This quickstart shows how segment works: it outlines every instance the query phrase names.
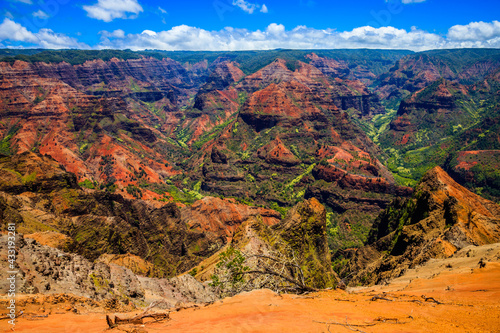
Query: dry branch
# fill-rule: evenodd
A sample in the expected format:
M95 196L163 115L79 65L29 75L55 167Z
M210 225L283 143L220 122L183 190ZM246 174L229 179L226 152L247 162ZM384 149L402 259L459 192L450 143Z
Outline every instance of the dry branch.
M363 327L371 327L380 324L397 324L402 325L410 323L414 319L411 315L403 319L409 319L411 320L402 321L397 318L392 318L378 317L374 319L371 323L355 324L347 322L347 316L344 323L340 322L324 322L314 321L314 322L328 325L327 328L329 332L330 325L335 325L342 326L353 331L361 332L365 332L358 328Z
M299 281L290 278L284 275L277 272L271 270L266 267L265 267L263 271L257 270L248 271L243 273L244 275L251 274L258 274L274 276L281 278L286 281L296 286L298 290L303 291L318 291L318 289L307 286Z
M376 295L374 296L369 300L374 301L375 301L379 299L381 300L392 301L394 301L390 299L382 296L380 295Z
M427 297L423 295L422 294L422 298L426 301L424 302L433 302L437 304L445 304L441 302L432 297Z

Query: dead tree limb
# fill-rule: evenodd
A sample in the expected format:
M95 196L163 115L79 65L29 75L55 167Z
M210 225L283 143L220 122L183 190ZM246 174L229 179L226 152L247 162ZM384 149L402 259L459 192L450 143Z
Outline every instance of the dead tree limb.
M267 269L263 271L258 270L254 270L241 273L244 275L249 274L255 274L270 275L278 277L292 284L297 286L299 290L306 291L310 291L315 292L320 290L309 286L308 286L298 281L290 278L282 274L281 274Z
M380 295L376 295L374 296L369 300L374 301L375 301L379 299L381 300L392 301L390 302L394 301L390 299L382 296Z
M170 318L169 313L158 313L154 314L149 314L141 315L130 318L120 318L116 316L115 315L114 326L128 324L136 325L140 325L144 324L144 319L148 318L152 318L153 320L158 321L164 320ZM108 321L108 316L107 316L106 320ZM108 326L109 326L109 322L108 322Z
M422 297L425 301L426 302L433 302L437 304L445 304L441 302L432 297L425 297L423 294Z

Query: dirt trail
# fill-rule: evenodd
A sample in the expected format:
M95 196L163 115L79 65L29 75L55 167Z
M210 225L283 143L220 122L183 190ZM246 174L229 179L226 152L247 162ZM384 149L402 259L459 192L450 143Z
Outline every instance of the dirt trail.
M476 253L458 253L456 258L430 261L427 265L415 269L385 286L376 286L369 288L356 288L349 291L327 291L306 295L278 295L269 290L259 290L242 294L208 305L171 312L170 320L154 323L150 322L143 325L126 325L108 331L104 312L85 314L84 307L79 310L82 314L70 312L67 304L44 304L45 314L52 312L45 318L32 318L29 313L40 313L40 305L26 308L26 315L19 319L16 326L16 332L69 332L73 333L84 332L231 332L351 332L356 330L365 332L500 332L500 262L484 260L485 265L480 269L477 261L484 257L488 259L498 257L499 245L471 249ZM1 331L10 331L6 321L0 320ZM132 312L119 317L131 317Z

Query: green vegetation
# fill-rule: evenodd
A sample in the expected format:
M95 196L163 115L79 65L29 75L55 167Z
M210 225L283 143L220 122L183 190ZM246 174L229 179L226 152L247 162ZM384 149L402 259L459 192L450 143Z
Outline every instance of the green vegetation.
M243 286L244 282L244 273L249 271L250 267L243 265L246 259L240 251L230 246L227 250L219 254L219 261L216 265L216 269L214 273L211 277L212 282L208 285L217 289L222 295L229 293L233 290L236 290Z
M202 134L198 139L198 140L193 143L192 146L195 150L199 150L204 144L218 136L224 128L226 128L230 123L234 121L234 117L230 117L230 119L219 125L214 126L211 130ZM238 128L236 124L235 129Z
M35 171L30 174L28 174L22 177L22 183L25 184L36 181L37 175L36 171Z
M130 183L126 188L127 193L135 197L136 198L142 198L142 190L138 187L134 185L130 185Z
M10 155L14 153L14 149L12 148L10 140L11 140L13 136L14 136L21 127L16 124L16 125L12 126L7 133L7 134L0 142L0 154L6 155Z
M97 51L91 50L47 50L36 52L39 50L31 50L27 49L23 54L19 51L14 55L10 49L10 53L0 52L0 61L13 62L16 60L20 60L33 63L37 62L54 63L67 62L73 65L83 64L83 62L100 59L106 61L116 58L124 60L131 59L137 59L141 58L141 54L127 50L122 51L120 50L101 50Z
M86 179L83 181L78 183L79 186L84 187L90 189L95 189L96 187L96 186L93 182L88 179Z
M152 57L160 60L165 58L169 58L179 62L192 64L206 60L210 63L219 57L223 57L241 64L241 68L245 74L253 73L279 58L285 60L289 69L294 70L297 61L310 62L305 56L312 52L308 50L289 50L283 49L263 51L235 51L231 52L225 51L146 51L112 50L16 50L0 50L0 60L12 63L16 60L20 60L33 63L37 62L54 63L67 62L73 65L83 64L83 62L100 59L108 62L111 58L117 58L122 60L137 59L144 57ZM353 61L368 67L377 75L389 69L390 64L406 55L411 54L411 51L399 50L339 49L335 50L314 50L319 56L342 60Z

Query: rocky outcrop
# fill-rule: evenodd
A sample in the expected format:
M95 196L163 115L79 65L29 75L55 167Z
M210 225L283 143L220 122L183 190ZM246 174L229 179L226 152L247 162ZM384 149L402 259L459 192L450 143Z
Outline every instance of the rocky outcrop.
M423 89L417 91L407 98L401 101L397 112L397 116L389 125L389 130L381 136L381 140L386 145L392 144L394 146L413 146L419 148L424 145L434 144L443 138L464 128L472 125L475 120L469 115L477 112L467 87L456 82L453 82L440 78ZM420 137L425 134L425 143Z
M74 82L64 82L60 76L37 70L37 65L47 69L56 66L44 64L31 65L26 63L17 62L12 65L0 64L0 107L6 111L1 113L0 136L4 137L3 152L8 154L35 151L51 156L70 171L76 174L79 182L86 180L91 183L115 185L121 189L131 185L137 185L135 173L141 173L140 168L145 171L144 180L153 183L161 183L164 176L175 174L166 159L148 147L154 144L164 145L158 139L161 135L152 125L137 117L130 109L127 98L130 81L122 82L126 87L113 96L97 95L88 95L80 85L71 86ZM104 173L101 163L107 156L112 163ZM161 196L150 193L152 197L160 198ZM138 150L130 150L132 144ZM127 196L129 192L123 191L123 195Z
M200 284L193 278L188 275L171 279L155 279L137 276L129 269L111 262L100 261L92 262L81 256L64 252L48 246L40 245L37 241L18 235L16 239L18 272L16 276L17 294L42 294L46 295L61 294L68 294L88 298L96 301L105 300L112 300L124 304L132 303L138 306L151 301L160 299L166 302L167 307L173 307L179 302L207 302L216 299L211 291ZM7 267L6 252L7 236L0 236L1 274L0 290L7 290Z
M281 215L276 211L259 207L254 207L236 203L236 201L231 199L223 199L211 197L207 197L197 201L189 207L185 207L181 209L181 218L191 229L202 230L206 235L206 237L216 239L222 237L226 237L230 239L235 231L243 222L252 217L260 216L264 225L271 226L277 224L281 219Z
M330 251L328 245L326 230L326 208L317 200L313 198L304 201L289 210L286 216L282 222L274 227L281 237L295 252L299 258L299 262L303 269L306 281L309 285L318 288L324 288L332 286L336 284L337 278L331 267Z
M282 141L278 137L275 140L264 146L257 151L257 155L261 158L265 159L267 163L274 164L279 164L287 166L300 164L300 160L288 149L283 145Z
M290 209L285 218L279 223L272 226L266 225L262 216L252 216L242 223L235 231L230 244L218 253L202 262L192 271L200 281L210 280L221 257L221 253L229 249L235 249L243 253L245 260L243 265L248 267L248 271L257 270L264 271L264 266L272 270L271 266L276 266L276 262L281 262L286 264L298 265L303 273L303 277L291 275L290 279L300 280L305 286L313 288L324 288L336 286L338 276L332 271L326 232L326 208L313 198L302 202ZM272 258L271 265L266 266L270 263L264 263L266 257ZM288 272L274 271L274 273L288 275ZM277 276L270 274L269 279ZM256 287L261 288L257 283ZM295 266L291 268L295 270ZM253 285L249 282L249 286Z
M138 270L149 276L172 276L188 270L203 259L213 254L227 242L233 232L243 221L252 216L262 216L267 225L277 224L281 214L268 209L246 206L227 199L207 198L181 209L174 204L153 205L141 200L128 200L117 194L81 189L76 182L74 175L63 170L53 159L32 153L26 153L0 159L0 207L1 229L6 230L8 223L15 223L19 232L27 234L38 233L48 230L58 231L66 236L60 247L82 255L90 260L94 260L104 254L113 255L135 255L149 262L137 263ZM132 269L134 260L128 260L119 257L103 261L107 263L130 261ZM40 240L48 237L39 234L31 237ZM153 262L155 267L149 267Z
M258 133L263 129L270 128L276 125L295 126L300 125L300 120L326 120L324 114L313 102L319 99L307 86L295 81L290 82L272 83L265 88L251 95L240 111L240 117L248 124L254 127ZM332 103L330 106L334 111L336 108Z
M335 185L343 189L355 189L370 192L405 195L412 192L410 189L398 186L392 183L389 183L386 179L379 177L361 175L351 174L344 170L333 165L323 166L325 165L318 165L313 170L313 174L316 179L322 179ZM377 169L368 168L368 171L372 171Z
M348 268L342 274L352 274L351 283L379 283L384 280L396 277L403 273L406 269L415 267L433 258L446 258L454 254L458 250L470 245L482 245L494 243L500 241L500 206L474 194L458 184L440 168L436 167L427 173L416 188L415 193L411 199L397 200L383 212L375 222L369 237L369 245L359 249L345 252L350 259Z
M406 90L413 93L426 87L433 82L441 78L448 80L455 80L459 79L463 82L474 82L482 79L499 69L500 64L493 53L472 50L470 49L451 51L433 51L409 55L399 60L388 72L383 74L378 77L376 91L381 98L387 98L392 99L402 95L397 91Z

